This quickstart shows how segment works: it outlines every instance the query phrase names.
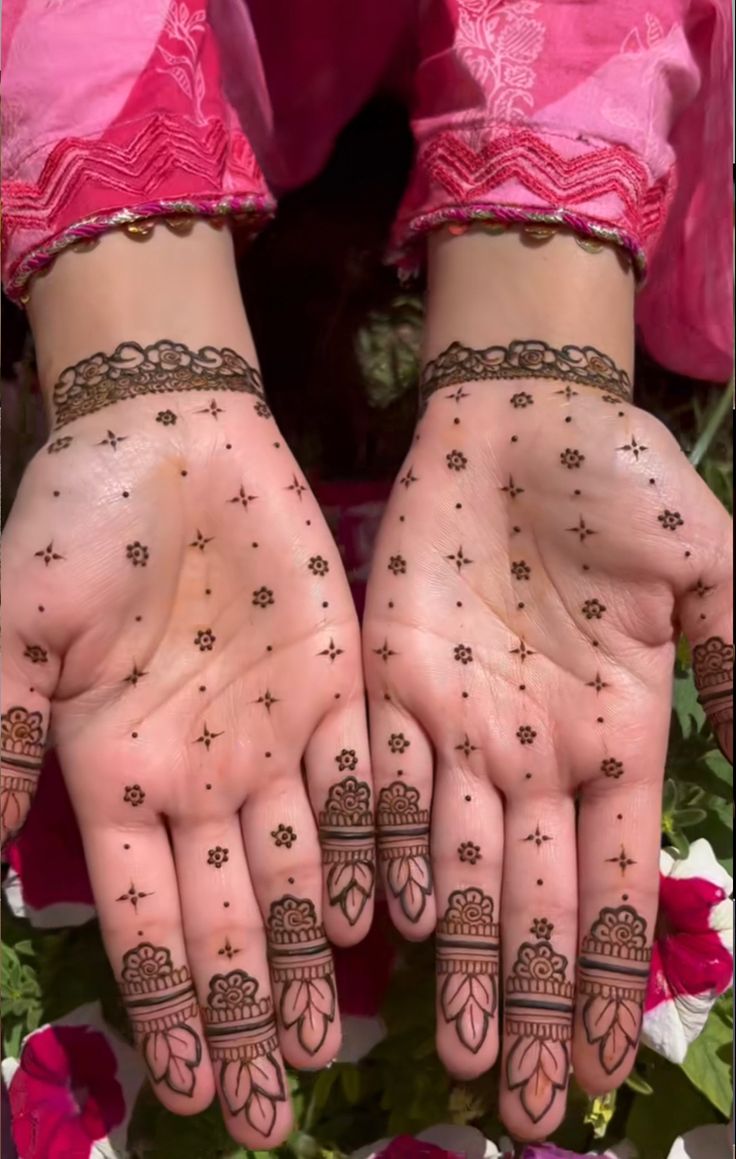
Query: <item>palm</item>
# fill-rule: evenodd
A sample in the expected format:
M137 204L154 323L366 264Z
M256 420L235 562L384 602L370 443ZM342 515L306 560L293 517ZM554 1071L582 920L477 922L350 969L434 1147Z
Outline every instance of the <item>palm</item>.
M434 396L389 504L377 546L364 632L382 861L395 920L410 937L427 934L438 916L438 1047L451 1070L470 1077L491 1065L498 1047L498 921L509 997L525 974L548 973L562 1013L548 1043L543 1023L507 1013L504 1099L508 1124L521 1134L547 1133L562 1113L554 1098L566 1086L572 1014L565 1013L577 944L607 907L625 924L632 909L652 933L657 875L660 785L666 747L677 601L696 638L724 634L725 515L656 420L595 390L536 384L469 384ZM578 1029L576 1069L590 1088L608 1089L623 1077L633 1058L641 1004L632 996L612 1013L591 1004ZM576 851L575 797L581 791ZM397 820L397 799L408 814L405 824Z

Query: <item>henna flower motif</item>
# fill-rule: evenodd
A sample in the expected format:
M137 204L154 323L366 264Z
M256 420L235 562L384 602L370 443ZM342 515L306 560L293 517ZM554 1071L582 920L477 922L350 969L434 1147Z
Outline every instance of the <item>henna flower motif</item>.
M252 604L257 607L265 609L267 607L274 604L274 598L273 591L264 586L254 591L252 597Z
M244 971L237 969L225 974L214 975L210 980L210 986L206 1004L214 1009L223 1010L242 1007L253 1003L257 994L258 982Z
M285 847L289 850L297 839L297 835L292 827L281 824L276 829L270 833L276 847Z
M458 450L452 450L446 454L446 462L449 469L458 472L466 469L468 461L465 455Z
M581 611L587 620L601 620L607 609L598 599L594 598L586 600L582 606Z
M454 647L454 659L464 665L470 664L473 660L472 647L462 644L460 644Z
M684 521L679 512L674 512L669 510L665 510L658 516L658 520L664 529L674 532L684 525Z
M198 647L201 652L212 651L216 638L211 629L204 629L197 632L193 643Z
M405 558L400 555L394 555L389 558L388 569L395 575L405 574L407 570L407 566Z
M729 897L733 888L732 879L718 861L708 841L702 838L692 841L687 858L674 858L666 850L660 853L659 914L655 931L650 977L644 1005L643 1041L674 1063L683 1063L689 1045L701 1032L717 996L727 990L733 980L733 908Z
M458 848L458 854L459 860L463 863L474 865L482 858L480 847L472 842L468 841L462 843Z
M524 725L519 727L516 733L517 738L522 745L530 745L534 743L537 733L530 725Z
M455 891L450 895L444 921L459 924L466 926L487 925L493 921L494 906L492 898L476 887L467 889Z
M327 814L338 814L345 816L363 815L370 810L370 790L368 784L352 776L348 776L341 782L331 787L325 809Z
M146 348L146 356L151 365L159 365L164 369L174 369L190 367L192 360L192 353L185 345L164 340Z
M414 813L419 809L420 791L412 786L397 782L381 790L379 807L381 811L393 814Z
M401 754L405 752L410 745L410 741L405 737L403 733L390 734L388 741L388 746L390 751L395 754Z
M553 924L547 918L535 918L531 923L530 932L533 937L543 940L548 941L553 933L554 928Z
M172 973L174 967L170 952L165 947L156 947L149 943L142 943L133 950L127 952L123 959L122 979L127 982L141 982L162 977Z
M273 931L296 931L316 928L318 924L315 908L312 902L307 899L299 899L292 896L287 896L271 904L269 916L269 928Z
M144 803L146 794L139 784L134 784L129 786L125 786L124 793L124 802L136 807Z
M624 772L624 766L622 762L614 758L606 758L601 763L601 771L604 776L615 779L620 778Z
M355 750L343 749L335 758L339 771L353 770L357 767L358 759Z
M560 461L563 466L571 470L580 468L585 460L585 455L579 450L567 448L560 455Z
M535 944L523 943L519 950L514 967L514 973L517 977L534 979L540 981L546 979L555 979L564 982L567 960L565 956L554 951L549 941L544 940Z
M48 654L45 649L38 645L28 645L24 652L24 657L28 659L34 664L41 663L46 663L48 660Z
M511 569L513 577L518 581L527 581L530 579L531 569L525 561L512 562Z
M229 850L224 847L217 846L208 850L207 864L215 867L219 870L229 859Z
M176 424L177 420L177 415L172 411L167 409L158 412L156 416L156 421L164 426L171 426Z
M518 392L513 395L510 400L512 406L517 409L524 409L534 404L533 396L527 392Z
M134 566L146 567L149 557L149 551L148 547L136 541L126 546L126 556Z
M317 555L310 558L308 564L309 570L315 575L320 577L326 575L329 571L329 562L321 556Z
M268 405L263 401L260 400L255 403L253 408L257 416L266 419L272 417L272 413Z
M508 365L534 370L546 365L554 367L559 354L545 343L532 340L510 342L507 358Z

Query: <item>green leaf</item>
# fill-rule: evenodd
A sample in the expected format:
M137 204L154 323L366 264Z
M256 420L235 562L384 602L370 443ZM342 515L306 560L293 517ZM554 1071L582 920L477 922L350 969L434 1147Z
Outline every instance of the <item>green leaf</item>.
M733 1035L732 1030L718 1007L714 1007L701 1034L690 1046L683 1065L683 1070L694 1086L726 1117L730 1116L733 1094L732 1069L730 1063L730 1049Z
M639 1057L639 1069L653 1089L649 1097L634 1097L625 1127L625 1133L644 1159L666 1159L677 1136L700 1125L722 1121L720 1115L707 1099L692 1085L682 1069L647 1049L641 1049Z
M361 1075L358 1067L351 1064L343 1064L340 1068L340 1078L342 1089L348 1102L352 1106L359 1102L361 1095Z
M674 815L674 825L684 828L698 824L705 820L708 815L707 811L701 808L677 809Z
M733 769L726 757L718 749L713 749L703 757L703 762L716 780L722 786L724 798L731 800L733 793Z
M687 739L694 733L699 733L702 729L706 719L705 714L697 698L697 692L691 672L676 673L674 681L673 708L679 722L683 738Z
M646 1096L653 1094L653 1087L639 1074L637 1070L633 1070L629 1075L625 1081L625 1085L637 1093Z

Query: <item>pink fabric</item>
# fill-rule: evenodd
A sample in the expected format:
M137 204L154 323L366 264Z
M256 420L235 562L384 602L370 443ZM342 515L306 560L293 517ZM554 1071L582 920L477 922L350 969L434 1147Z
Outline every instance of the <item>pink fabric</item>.
M305 0L211 0L205 15L204 0L134 0L141 17L133 20L127 0L96 4L91 0L6 0L4 15L4 278L13 294L65 244L126 220L125 213L251 211L259 222L271 211L268 188L277 192L300 185L320 170L345 122L383 85L396 89L408 103L417 149L415 164L394 228L391 258L409 272L421 265L425 232L449 221L549 221L625 247L647 280L639 294L636 317L646 346L665 365L692 376L726 381L733 363L731 136L731 13L729 0L498 0Z

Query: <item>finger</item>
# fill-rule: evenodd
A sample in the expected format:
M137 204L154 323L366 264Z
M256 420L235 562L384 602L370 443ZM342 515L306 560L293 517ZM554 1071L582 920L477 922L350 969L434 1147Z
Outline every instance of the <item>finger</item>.
M433 808L436 816L444 818L443 825L435 826L432 836L432 859L439 916L436 935L437 997L437 1047L439 1056L450 1073L466 1081L491 1069L498 1052L498 996L499 948L498 901L500 897L503 850L503 811L499 795L487 779L482 753L464 736L437 768Z
M580 888L580 942L573 1060L577 1081L593 1095L613 1090L625 1079L634 1064L640 1033L658 899L661 795L661 776L666 741L663 736L656 750L640 755L639 763L633 754L625 762L627 780L589 782L583 789L578 825L578 849Z
M323 903L326 931L330 940L339 945L353 945L367 936L372 922L375 878L375 835L365 709L362 697L359 701L327 716L313 736L304 755L307 785L314 813L318 820L323 870Z
M241 810L241 825L251 879L266 929L267 952L281 1047L285 1059L296 1068L319 1069L334 1059L340 1044L340 1025L332 955L322 922L322 880L319 845L315 824L298 770L278 769L272 772L265 788L250 797Z
M286 1138L293 1125L271 994L263 923L250 879L238 819L234 815L220 820L208 819L195 826L179 824L171 828L181 901L186 945L203 1014L205 1036L228 1133L249 1149L275 1148Z
M511 797L507 801L501 926L505 974L503 1064L500 1103L502 1119L513 1135L525 1139L543 1138L556 1128L564 1117L570 1061L570 1041L572 1036L577 903L574 805L571 798L539 793L532 798Z
M428 739L416 721L389 699L371 703L370 718L371 756L377 800L376 811L378 858L392 919L399 932L409 940L420 940L429 936L435 927L436 917L429 844L433 756Z
M105 947L114 969L136 1041L146 1063L154 1091L162 1103L176 1114L195 1114L209 1106L214 1093L214 1080L204 1040L198 1004L184 943L176 875L166 830L153 813L148 820L135 817L136 828L112 827L104 829L82 822L82 836Z
M0 830L3 846L21 830L34 797L43 756L48 726L49 712L48 702L34 684L21 683L17 678L2 674L2 747L0 751Z
M710 722L719 747L728 760L733 764L733 678L734 656L733 631L733 586L732 573L724 566L709 573L699 575L697 581L681 597L678 608L681 622L692 648L693 673L701 704Z

